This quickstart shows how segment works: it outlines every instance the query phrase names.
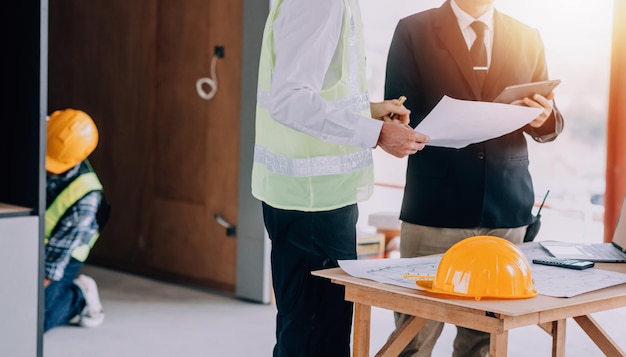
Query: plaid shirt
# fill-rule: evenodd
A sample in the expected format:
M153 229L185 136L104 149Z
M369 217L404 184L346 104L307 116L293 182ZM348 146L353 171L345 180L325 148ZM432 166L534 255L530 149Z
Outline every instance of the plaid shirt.
M96 219L96 215L101 201L101 192L95 191L87 194L72 206L68 210L58 222L45 247L45 277L54 280L59 280L63 277L65 269L70 260L72 251L78 247L87 244L99 229ZM47 196L47 207L51 205L55 198L77 177L88 169L84 162L67 172L59 175L48 175L46 190Z

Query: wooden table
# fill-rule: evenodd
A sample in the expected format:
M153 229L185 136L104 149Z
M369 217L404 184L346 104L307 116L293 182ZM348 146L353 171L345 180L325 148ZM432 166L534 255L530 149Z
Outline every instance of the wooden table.
M537 324L553 337L552 356L565 357L565 322L567 318L573 318L606 356L626 356L619 347L594 320L589 314L626 306L626 284L619 285L583 294L570 298L557 298L540 295L529 299L503 300L483 300L446 298L432 293L381 283L348 275L340 268L323 270L314 271L313 275L330 279L334 283L345 286L345 299L354 303L354 324L353 357L369 357L371 309L372 306L413 315L401 328L395 331L376 356L397 356L428 320L435 320L490 333L490 356L495 357L506 356L508 345L508 331L514 328ZM597 264L596 267L626 273L626 264Z
M12 205L0 202L0 217L22 216L26 216L29 215L32 210L32 209L24 207Z

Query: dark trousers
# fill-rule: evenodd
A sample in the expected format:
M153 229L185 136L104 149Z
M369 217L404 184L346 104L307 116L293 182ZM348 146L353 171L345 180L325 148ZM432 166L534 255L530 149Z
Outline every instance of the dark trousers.
M337 356L346 357L350 355L350 337L352 321L352 303L344 301L344 288L325 279L312 276L310 271L339 266L337 260L356 259L356 224L358 217L358 208L356 204L330 211L316 212L307 212L276 209L263 203L264 222L272 243L271 258L273 286L277 307L276 342L273 357L300 357L309 356L330 357Z
M64 275L60 281L51 281L49 285L45 288L44 295L44 333L54 327L67 324L72 318L81 313L85 305L85 300L80 289L73 281L76 278L83 263L73 258L71 258L65 270Z

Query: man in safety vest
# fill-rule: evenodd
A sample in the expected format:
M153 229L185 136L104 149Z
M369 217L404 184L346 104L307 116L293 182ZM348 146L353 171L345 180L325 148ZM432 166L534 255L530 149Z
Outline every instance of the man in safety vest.
M78 274L108 216L109 208L103 196L103 188L87 159L96 147L98 142L98 131L91 117L80 110L67 109L56 111L51 114L47 122L47 140L46 163L47 179L46 194L45 233L45 274L44 283L45 291L44 332L56 326L67 324L71 324L87 327L99 326L105 319L96 283L91 277Z
M272 242L272 280L278 312L273 356L349 356L352 304L345 302L343 288L328 281L311 276L311 270L338 267L338 259L356 259L356 224L358 217L357 202L370 198L374 187L372 148L377 146L397 157L403 157L422 149L429 138L408 127L409 112L397 99L370 104L367 89L363 33L358 0L276 0L267 19L260 58L254 157L252 173L252 195L262 201L265 226Z

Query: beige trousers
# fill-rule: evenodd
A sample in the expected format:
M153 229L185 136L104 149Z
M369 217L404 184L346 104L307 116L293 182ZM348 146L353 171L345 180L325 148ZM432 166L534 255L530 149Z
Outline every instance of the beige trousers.
M403 258L445 253L454 244L466 238L481 235L490 235L506 239L516 244L522 243L527 226L512 228L495 229L487 228L462 229L429 227L402 222L401 227L400 253ZM457 334L454 341L454 348L453 357L483 357L489 355L489 334L482 332L457 326ZM442 331L444 324L436 321L428 321L415 338L411 340L405 349L400 353L399 357L430 357L436 342ZM394 313L396 327L397 329L411 316L399 313Z

